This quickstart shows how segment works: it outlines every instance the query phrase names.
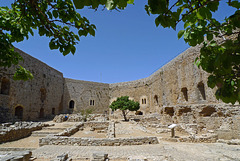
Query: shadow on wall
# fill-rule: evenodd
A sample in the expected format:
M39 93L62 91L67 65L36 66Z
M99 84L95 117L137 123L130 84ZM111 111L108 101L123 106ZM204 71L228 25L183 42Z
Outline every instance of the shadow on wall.
M70 91L68 88L67 83L65 78L64 81L64 90L63 101L61 109L62 107L61 111L60 109L58 110L62 113L69 113L69 114L73 113L74 109L76 109L76 105L75 101L71 98L69 91Z

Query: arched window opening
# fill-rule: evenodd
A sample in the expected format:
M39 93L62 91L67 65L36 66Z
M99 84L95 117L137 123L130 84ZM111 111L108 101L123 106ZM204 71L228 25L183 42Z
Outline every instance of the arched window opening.
M185 101L188 101L188 91L186 87L185 87L181 89L181 91L184 97Z
M206 100L205 89L204 84L202 82L198 83L198 86L197 86L202 96L203 100Z
M158 96L156 94L154 97L154 101L155 105L158 105Z
M4 77L2 80L1 87L1 94L8 95L9 95L10 87L10 83L9 79L8 79Z
M40 111L40 115L39 116L40 118L44 118L44 108L41 108Z
M143 98L142 100L142 104L146 104L146 98Z
M69 103L69 108L72 109L74 108L74 104L75 104L73 100L72 99Z
M22 120L23 118L23 107L19 106L18 105L15 109L15 115L17 118L18 119Z

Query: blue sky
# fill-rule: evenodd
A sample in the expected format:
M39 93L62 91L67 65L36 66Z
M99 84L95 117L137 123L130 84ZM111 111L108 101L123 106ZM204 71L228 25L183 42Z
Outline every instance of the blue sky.
M91 22L97 26L96 37L83 37L77 46L75 55L70 55L64 56L57 50L50 50L48 44L50 39L38 36L36 31L34 36L20 43L15 43L14 45L25 52L63 73L64 77L81 80L109 83L123 82L135 80L147 77L165 64L184 51L189 47L184 41L183 39L178 40L177 35L178 31L182 28L178 26L177 31L170 29L165 29L161 27L156 27L154 22L155 16L148 16L143 8L147 1L139 0L135 0L135 5L130 5L122 12L102 10L96 11L87 9L81 10L77 10L81 15L87 17ZM218 13L214 15L220 19L221 19L233 13L233 10L229 7L224 6L225 0L220 3L220 8ZM0 0L0 6L5 6L10 4L14 0Z

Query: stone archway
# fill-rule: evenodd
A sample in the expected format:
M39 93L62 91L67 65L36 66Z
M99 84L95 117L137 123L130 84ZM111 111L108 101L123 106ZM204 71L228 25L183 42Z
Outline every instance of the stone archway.
M16 118L22 120L23 118L23 107L19 106L18 105L15 109L15 117L18 117Z
M74 108L74 105L75 103L72 99L69 103L69 108L72 109Z

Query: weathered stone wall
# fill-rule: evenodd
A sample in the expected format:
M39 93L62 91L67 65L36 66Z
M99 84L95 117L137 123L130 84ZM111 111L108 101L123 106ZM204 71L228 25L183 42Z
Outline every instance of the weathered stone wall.
M199 52L199 47L193 47L195 48L190 48L181 54L150 76L146 78L134 81L119 83L110 84L110 97L112 101L118 97L127 95L140 103L140 109L144 114L149 113L161 113L161 107L165 107L179 105L204 104L222 103L215 99L214 90L210 89L207 85L207 76L209 75L194 65L194 59L198 56ZM145 98L147 102L142 102Z
M4 143L5 142L17 140L28 136L31 135L32 131L43 129L41 128L49 125L39 122L17 122L13 125L8 125L10 126L3 125L5 124L0 125L0 143Z
M109 84L100 83L77 80L69 79L65 78L64 95L64 110L66 111L75 113L84 112L86 113L86 110L91 110L92 113L99 113L104 114L106 110L107 111L108 111L109 101ZM72 104L71 106L71 102L72 100Z
M9 112L13 115L15 115L17 106L18 108L18 113L20 116L22 112L22 120L37 120L40 118L52 117L56 114L60 113L62 111L63 91L63 82L64 84L63 74L35 58L29 55L18 49L14 49L20 53L24 60L25 61L19 64L30 70L34 77L32 80L26 81L15 81L10 78L6 78L9 82L9 92L2 91L3 87L2 84L5 78L2 76L0 87L2 87L0 97L0 106L9 108ZM11 74L14 72L10 68L7 72Z
M134 145L153 144L157 144L159 143L157 137L145 137L127 138L103 138L105 139L99 138L87 138L69 137L59 137L53 136L55 137L47 137L39 139L39 144L40 146L49 145L65 145L84 146L115 146L130 145Z

